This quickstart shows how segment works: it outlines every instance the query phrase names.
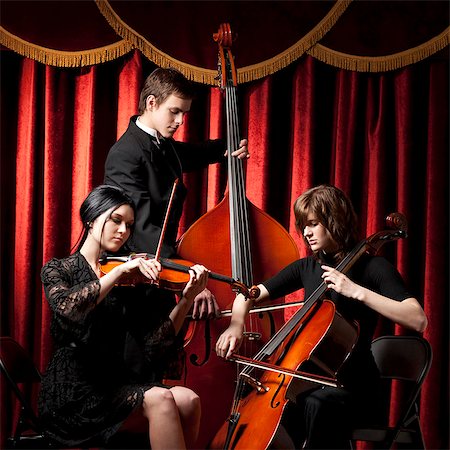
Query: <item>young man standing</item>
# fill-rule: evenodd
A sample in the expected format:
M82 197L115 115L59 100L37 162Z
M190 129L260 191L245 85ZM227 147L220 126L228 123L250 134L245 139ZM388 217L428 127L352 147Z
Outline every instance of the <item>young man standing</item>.
M173 138L174 133L183 123L185 115L190 109L194 93L193 84L175 69L158 68L148 76L140 95L139 108L139 116L132 116L127 130L111 148L105 164L105 183L122 187L133 199L137 208L136 224L133 238L129 245L131 251L155 253L161 233L161 229L173 184L177 177L180 181L176 190L160 256L167 257L174 256L178 227L186 194L186 189L182 181L182 173L197 170L205 167L209 164L224 161L225 145L222 140L212 140L197 144L177 142ZM217 304L211 293L206 290L195 299L193 317L213 317L219 313ZM247 139L240 142L241 147L231 153L234 157L248 158Z

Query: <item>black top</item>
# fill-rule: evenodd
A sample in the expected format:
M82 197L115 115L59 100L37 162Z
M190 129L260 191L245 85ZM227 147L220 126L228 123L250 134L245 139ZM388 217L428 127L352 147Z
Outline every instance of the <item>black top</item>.
M180 178L180 182L177 188L170 218L168 224L161 256L168 257L175 255L175 244L184 201L186 194L186 189L182 181L182 173L201 169L212 163L224 161L225 146L222 140L208 141L198 144L194 144L178 142L171 139L165 139L165 145L160 147L154 138L137 126L135 122L138 116L133 116L126 131L110 150L105 165L105 183L121 187L131 196L136 204L137 212L135 231L127 244L131 251L154 253L157 247L173 183L176 178Z
M330 289L330 296L336 305L337 310L347 319L351 321L355 320L359 323L360 331L357 343L351 355L338 375L343 385L350 389L366 388L368 380L374 380L377 375L377 369L370 348L379 315L374 310L355 300L345 297ZM411 297L405 286L401 277L395 267L382 257L363 255L347 274L350 279L363 286L382 295L398 301ZM323 281L321 277L323 271L319 262L312 255L293 262L273 277L263 283L269 293L271 299L282 297L304 287L305 291L304 299L307 299ZM326 263L332 267L334 264Z
M71 446L89 442L107 441L135 408L142 404L144 392L154 385L161 385L162 376L181 351L182 344L175 335L174 327L168 315L173 305L157 300L148 303L144 295L135 295L137 287L132 289L123 287L113 288L104 300L96 305L100 289L99 280L81 253L76 253L62 260L53 259L42 268L41 276L46 296L52 311L51 330L55 345L55 351L44 375L39 400L39 414L50 436L65 445ZM136 353L136 348L140 348L140 354ZM134 351L128 352L130 346Z

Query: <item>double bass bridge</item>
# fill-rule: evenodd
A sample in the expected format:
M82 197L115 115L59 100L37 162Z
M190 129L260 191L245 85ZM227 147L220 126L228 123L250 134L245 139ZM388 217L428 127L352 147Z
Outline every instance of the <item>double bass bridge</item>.
M244 332L243 334L243 338L244 337L250 341L256 341L261 340L262 336L262 333L256 332Z

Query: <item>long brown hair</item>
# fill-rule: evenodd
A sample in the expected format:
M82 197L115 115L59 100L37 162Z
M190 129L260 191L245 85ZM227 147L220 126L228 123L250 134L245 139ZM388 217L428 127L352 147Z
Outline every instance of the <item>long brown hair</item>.
M308 214L313 213L319 222L327 229L331 236L338 246L338 250L335 256L338 262L355 246L358 241L358 220L352 204L349 198L339 189L331 185L323 184L306 191L298 197L294 204L295 225L298 231L308 245L307 241L303 234L308 218Z

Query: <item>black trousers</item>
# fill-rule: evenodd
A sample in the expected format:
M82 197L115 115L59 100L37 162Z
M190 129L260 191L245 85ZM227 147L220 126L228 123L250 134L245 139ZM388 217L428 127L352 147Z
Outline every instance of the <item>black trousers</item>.
M349 449L351 430L359 422L370 422L378 411L374 406L371 392L364 395L355 395L344 389L325 386L299 395L295 404L291 402L288 403L283 419L283 424L298 449Z

